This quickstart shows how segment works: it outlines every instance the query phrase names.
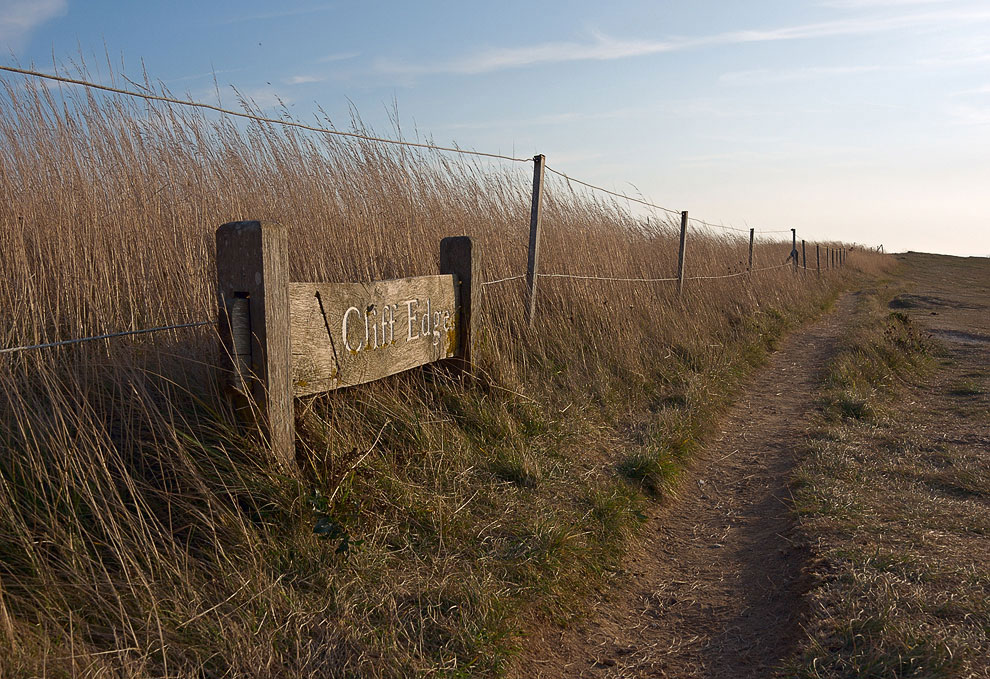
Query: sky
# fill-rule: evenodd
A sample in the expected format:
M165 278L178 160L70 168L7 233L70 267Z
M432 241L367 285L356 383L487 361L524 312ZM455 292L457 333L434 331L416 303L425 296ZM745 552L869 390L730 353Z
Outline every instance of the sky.
M434 0L411 2L227 1L0 0L0 64L48 71L83 59L97 79L112 68L140 81L142 69L178 96L237 108L235 89L275 116L283 104L296 119L326 125L316 114L322 108L339 128L347 128L352 110L380 134L395 136L390 116L397 110L402 132L474 149L527 157L544 153L548 165L567 174L713 222L769 230L794 228L807 240L839 239L897 251L911 250L990 257L990 4L985 0L612 0L461 2Z

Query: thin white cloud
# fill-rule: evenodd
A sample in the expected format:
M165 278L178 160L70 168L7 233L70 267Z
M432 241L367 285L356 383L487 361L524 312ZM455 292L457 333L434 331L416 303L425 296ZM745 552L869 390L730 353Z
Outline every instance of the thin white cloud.
M254 89L244 90L235 90L238 100L243 99L255 107L262 110L280 109L284 106L286 107L292 105L292 99L288 97L281 95L272 87L259 87Z
M940 68L959 66L971 66L990 62L990 52L983 48L968 50L957 50L951 53L946 53L941 55L919 59L916 63L920 66Z
M953 92L949 95L956 97L960 96L983 95L990 94L990 85L985 85Z
M967 105L959 105L948 108L947 112L952 123L964 126L985 126L990 125L990 108Z
M788 69L758 69L725 73L719 77L719 81L727 84L740 85L772 84L810 80L825 77L844 76L888 70L884 66L868 65L855 65L853 66L819 67L808 67Z
M676 41L660 42L613 39L599 34L591 43L565 42L555 42L515 48L496 48L446 62L431 64L402 63L380 59L377 65L380 71L412 75L436 72L474 74L539 64L589 60L610 60L673 51L678 48Z
M944 4L952 2L958 3L959 0L825 0L819 3L822 6L843 9L866 9L915 6L925 5Z
M18 52L25 47L32 32L40 25L52 19L63 15L67 10L67 0L0 0L0 50Z
M301 8L254 14L232 17L218 22L218 25L227 25L246 22L277 19L323 12L333 9L334 5L327 4L306 8Z
M297 75L287 78L285 82L290 85L295 85L315 83L326 80L326 76L304 75Z
M597 33L589 42L553 42L521 47L495 48L443 62L420 64L381 60L376 65L380 71L397 74L414 75L435 73L476 74L535 65L580 61L605 61L716 46L853 36L918 29L923 30L952 23L970 23L990 21L990 10L960 9L946 9L891 16L861 17L770 29L735 31L696 37L680 37L663 40L641 40L619 39Z
M571 123L590 121L625 119L656 112L655 108L637 107L628 107L613 110L583 113L571 112L548 114L529 118L492 120L449 124L442 127L452 130L465 130L502 128L517 129L535 126L556 125Z
M213 78L218 75L239 72L246 70L245 68L234 68L232 69L225 69L187 75L169 79L164 82L169 83L175 83L209 78Z
M336 53L327 55L317 60L317 63L327 63L353 59L361 54L358 52L343 52L341 53Z

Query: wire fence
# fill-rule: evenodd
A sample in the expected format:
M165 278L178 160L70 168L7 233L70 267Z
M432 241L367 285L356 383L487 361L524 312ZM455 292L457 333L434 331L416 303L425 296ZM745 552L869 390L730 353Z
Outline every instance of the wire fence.
M211 111L237 118L299 129L316 133L393 145L416 148L471 156L491 158L522 163L533 163L535 158L524 158L501 154L375 136L354 132L347 132L315 126L291 120L261 116L242 111L238 111L211 104L125 89L91 82L86 80L15 67L0 65L0 71L112 93L130 97ZM559 176L565 180L623 200L659 210L673 216L681 215L682 211L671 209L644 199L636 198L571 176L549 166L545 166L546 171ZM688 219L709 228L743 232L750 230L730 226L713 224L693 217ZM786 230L765 230L755 229L756 233L786 233Z
M210 104L98 84L85 80L14 67L0 65L0 71L97 90L130 97L212 111L232 117L304 130L311 132L378 143L472 156L477 156L522 163L543 162L543 157L523 158L506 155L368 135L355 132L347 132L309 125L295 121L261 116L242 111L237 111ZM529 278L568 279L590 281L660 283L726 279L791 266L790 258L784 264L719 275L700 275L656 278L532 272L481 282L483 287ZM706 222L682 212L575 178L544 164L543 169L571 183L623 200L661 211L669 215L681 217L683 226L693 223L709 229L718 229L743 233L778 234L791 232L791 230L769 230L747 229ZM211 325L216 321L198 321L186 323L110 333L86 337L0 349L0 354L11 354L31 350L51 348L108 339Z
M593 275L550 273L536 273L537 278L548 278L586 280L613 282L642 282L646 283L669 282L676 282L681 279L674 277L649 278L645 277L620 277ZM759 268L745 270L733 273L721 275L685 276L684 281L697 280L714 280L732 278L749 274L779 269L793 266L789 261L782 264ZM526 273L519 275L482 282L482 287L486 286L523 279L527 277Z
M533 162L531 158L520 158L496 153L476 151L417 142L413 142L329 129L289 120L260 116L249 113L227 109L220 106L165 96L139 92L90 82L84 80L13 67L0 65L1 71L53 81L121 95L217 112L229 116L260 122L290 127L323 134L394 145L419 148L465 155L479 156L524 163Z
M658 209L671 215L679 216L682 212L668 208L640 199L635 198L622 193L616 192L597 185L574 178L549 166L545 166L546 171L561 177L567 181L581 185L627 201Z
M0 354L11 354L31 350L51 348L101 340L181 329L215 325L217 321L198 321L187 323L117 332L45 343L4 348L0 348ZM648 278L549 273L537 273L538 278L568 279L626 283L633 282L654 283L679 281L678 277ZM705 276L685 276L684 281L725 279L792 266L790 262L783 264L747 270L729 274ZM484 287L528 278L526 274L512 276L483 282L480 286Z
M81 343L127 336L145 334L187 328L198 327L215 324L215 321L201 321L195 322L118 332L39 344L5 348L0 349L0 354L7 354L36 349L50 348Z

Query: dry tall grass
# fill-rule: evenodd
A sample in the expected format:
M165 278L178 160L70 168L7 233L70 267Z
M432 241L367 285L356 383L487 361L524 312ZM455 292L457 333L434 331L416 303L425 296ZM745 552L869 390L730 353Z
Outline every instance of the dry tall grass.
M485 380L466 388L423 370L300 404L299 478L278 477L254 438L237 430L214 386L216 335L209 326L0 356L0 674L62 676L407 676L418 673L462 675L497 671L520 615L538 601L567 616L567 593L612 564L634 521L639 494L616 476L615 452L652 446L653 458L680 454L766 342L794 319L821 305L841 281L835 273L821 279L785 270L689 284L682 303L671 285L542 278L538 321L531 331L523 321L523 283L518 280L485 288L480 307L479 361ZM291 228L291 274L294 280L366 280L435 273L441 237L463 233L476 238L487 280L525 272L531 170L260 125L242 128L191 110L9 80L0 99L0 340L7 347L215 317L213 230L235 218L280 221ZM542 265L544 272L655 278L676 272L676 238L669 224L646 228L619 206L581 193L556 178L546 188ZM745 241L695 230L687 248L690 275L720 275L745 268ZM790 244L760 242L756 266L783 262ZM845 273L879 266L877 257L855 252ZM647 422L648 435L625 436L624 422Z

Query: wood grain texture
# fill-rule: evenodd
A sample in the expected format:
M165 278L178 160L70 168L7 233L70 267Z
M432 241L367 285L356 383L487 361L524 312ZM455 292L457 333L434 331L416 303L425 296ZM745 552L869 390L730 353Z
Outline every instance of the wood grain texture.
M454 274L456 283L457 321L457 342L456 355L448 362L455 373L468 374L472 373L473 321L472 303L474 299L474 290L481 290L477 264L478 258L474 256L472 238L465 236L446 237L440 243L440 273L445 274Z
M683 292L685 269L686 240L689 216L687 211L682 211L681 216L681 224L679 245L678 254L678 263L677 284L678 296L682 296Z
M535 314L537 289L539 274L539 262L541 218L542 190L544 177L545 157L541 154L534 156L534 170L532 196L530 232L527 265L527 285L529 293L527 312L528 323L532 325Z
M292 367L292 388L295 396L304 396L371 381L425 364L455 356L458 351L458 317L456 277L449 274L365 283L289 283L288 290Z
M750 228L749 244L748 265L747 270L751 272L753 267L753 253L755 232L755 228Z
M219 329L231 373L237 376L234 360L247 361L242 349L234 346L231 323L234 306L247 301L251 340L250 345L250 375L249 379L251 407L245 410L248 416L258 416L274 454L287 470L295 470L293 398L289 381L290 359L288 305L288 248L286 231L281 225L251 221L242 221L223 224L216 232L218 291L220 296ZM243 322L242 314L237 314L238 321Z

